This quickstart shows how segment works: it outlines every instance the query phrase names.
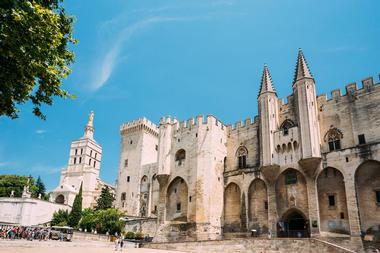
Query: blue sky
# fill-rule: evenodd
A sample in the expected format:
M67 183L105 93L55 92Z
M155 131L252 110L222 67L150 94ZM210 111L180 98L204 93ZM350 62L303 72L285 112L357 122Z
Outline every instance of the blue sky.
M78 97L74 100L56 99L53 107L43 107L48 118L44 122L32 116L30 104L22 105L20 118L13 120L0 117L0 174L24 174L41 175L49 190L55 188L59 181L60 169L67 165L70 142L81 136L90 110L95 110L95 138L103 147L103 159L101 167L101 178L113 184L117 175L119 156L119 126L124 122L144 116L157 123L161 116L171 115L183 120L202 114L213 114L226 124L257 115L257 96L263 64L267 62L279 97L285 97L291 93L291 85L298 47L302 48L316 81L318 94L327 93L336 88L343 90L346 84L356 81L360 87L362 78L373 76L378 83L380 51L379 41L380 37L380 1L327 0L313 1L302 0L286 1L271 0L265 1L241 0L187 0L169 1L137 0L87 1L65 0L64 5L68 13L76 16L74 33L79 42L73 49L76 55L76 62L72 66L73 72L65 82L63 87Z

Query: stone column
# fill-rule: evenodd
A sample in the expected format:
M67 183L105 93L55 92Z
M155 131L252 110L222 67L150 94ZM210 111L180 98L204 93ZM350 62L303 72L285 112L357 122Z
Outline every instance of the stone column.
M319 207L318 204L318 196L316 187L316 179L313 177L306 176L307 188L308 200L309 216L309 220L310 236L313 237L319 235L320 231ZM313 223L317 222L318 226L317 227L313 227Z
M276 237L277 235L277 222L278 218L277 211L276 194L275 187L275 182L271 182L267 184L268 204L268 228L270 232L271 230L272 237Z
M159 175L158 174L157 179L159 183L159 196L158 209L157 220L159 224L161 224L165 223L166 217L166 193L169 175L163 174L164 175Z
M347 205L349 222L350 228L350 232L351 236L360 236L360 230L361 232L360 224L358 208L358 205L356 195L355 180L353 175L348 175L345 179L345 186Z

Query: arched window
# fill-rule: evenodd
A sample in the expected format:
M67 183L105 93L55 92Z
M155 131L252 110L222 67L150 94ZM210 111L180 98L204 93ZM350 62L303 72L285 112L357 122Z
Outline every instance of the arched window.
M337 150L341 149L341 143L340 141L343 137L343 135L341 131L335 127L333 127L325 134L324 139L325 142L328 142L330 152L331 151Z
M292 120L288 119L287 119L284 121L283 122L280 127L280 130L283 131L283 135L288 135L289 133L289 128L291 128L295 126L295 124Z
M175 155L175 161L179 164L177 165L181 165L185 159L186 157L186 153L184 149L181 149L177 151Z
M248 151L245 147L241 146L242 147L239 147L236 154L238 158L238 167L239 169L246 168L246 163Z

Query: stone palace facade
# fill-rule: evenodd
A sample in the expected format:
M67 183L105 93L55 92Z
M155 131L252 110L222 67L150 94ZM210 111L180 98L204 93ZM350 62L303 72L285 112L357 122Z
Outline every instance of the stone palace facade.
M158 126L143 118L122 125L120 129L121 139L120 165L116 193L116 206L131 216L157 218L157 240L196 239L219 239L227 233L248 233L253 230L260 235L269 234L280 237L305 237L316 236L326 232L357 237L363 232L380 225L380 84L375 84L372 77L363 80L361 89L354 83L348 84L344 96L339 89L333 90L330 99L324 94L317 96L315 82L301 49L298 54L291 95L287 97L287 103L278 98L267 66L264 66L258 100L259 115L252 121L248 119L233 126L226 125L213 116L197 117L181 123L174 118L162 118Z

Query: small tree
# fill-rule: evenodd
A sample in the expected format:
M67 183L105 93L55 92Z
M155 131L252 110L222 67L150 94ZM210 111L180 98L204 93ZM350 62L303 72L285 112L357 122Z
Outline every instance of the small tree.
M125 223L119 219L122 217L122 213L118 210L114 208L109 208L111 209L103 210L99 210L95 212L96 220L96 230L101 233L106 233L107 231L111 233L109 234L114 234L116 231L119 235L124 229L123 230Z
M32 197L37 198L41 193L41 197L44 199L45 198L46 190L45 186L40 177L39 175L38 178L35 184L35 188L33 192L32 193Z
M53 217L51 223L52 226L66 226L68 223L69 218L69 214L68 210L59 209L58 211L54 212Z
M70 212L68 225L72 227L76 227L78 224L81 218L82 210L82 184L81 184L79 192L76 196L74 200L71 212Z
M97 210L103 210L108 209L112 207L112 202L113 204L114 198L112 194L111 194L108 186L106 186L102 188L100 196L97 201L96 211Z

